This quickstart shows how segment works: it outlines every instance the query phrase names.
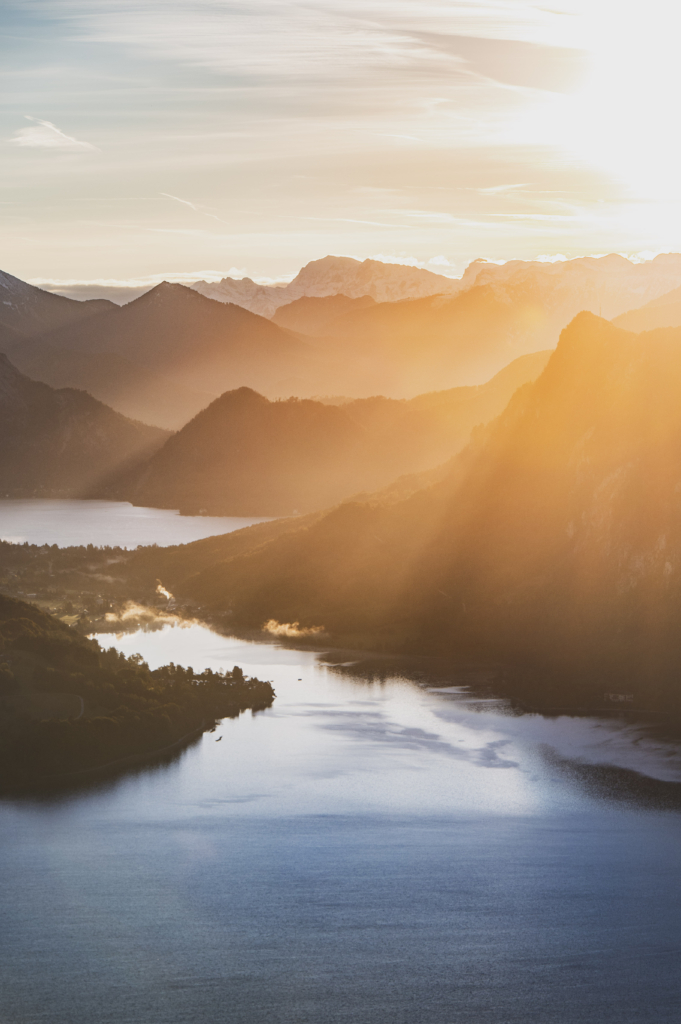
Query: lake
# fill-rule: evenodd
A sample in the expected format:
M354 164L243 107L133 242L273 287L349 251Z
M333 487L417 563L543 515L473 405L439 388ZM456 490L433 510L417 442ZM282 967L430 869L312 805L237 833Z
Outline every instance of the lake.
M246 672L273 681L278 695L272 710L225 721L167 765L142 769L74 794L0 803L0 871L4 887L0 942L4 1024L182 1024L222 1020L239 1024L470 1024L677 1022L681 988L681 816L650 804L638 805L599 796L598 765L611 764L669 782L681 780L680 752L619 721L512 716L502 702L476 700L457 687L436 691L398 676L375 682L325 665L315 654L225 638L196 625L99 639L144 656L153 667L170 660L199 668L243 666ZM573 778L569 764L592 767Z
M62 547L78 545L113 546L133 548L139 545L157 544L163 546L187 543L207 537L231 532L261 522L271 521L266 518L194 516L181 516L178 511L134 506L126 502L46 499L2 499L0 503L0 539L14 543L55 544Z
M437 688L390 670L383 679L366 678L352 662L336 669L315 653L229 638L192 624L99 638L104 645L142 654L152 667L171 661L199 668L242 666L247 674L274 681L277 697L271 709L224 722L165 764L142 768L62 795L0 801L0 1022L7 1024L452 1024L677 1024L681 1002L681 817L668 798L681 789L681 751L619 718L598 719L512 715L504 702L481 698L454 684ZM636 780L647 780L647 792L636 796Z

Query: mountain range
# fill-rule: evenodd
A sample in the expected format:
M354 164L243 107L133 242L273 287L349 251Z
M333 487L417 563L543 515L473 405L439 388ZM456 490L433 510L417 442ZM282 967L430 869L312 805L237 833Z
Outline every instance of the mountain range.
M681 254L659 254L653 260L635 263L617 254L600 257L586 257L550 262L514 260L499 264L479 259L469 264L460 280L423 269L371 260L360 261L349 257L330 256L308 263L288 285L260 286L247 277L241 280L226 278L216 283L200 281L191 286L203 294L219 301L235 303L272 319L277 309L305 296L317 298L342 294L350 298L370 297L380 303L442 295L454 296L475 286L491 285L500 297L509 296L512 301L524 295L539 303L550 318L557 318L561 329L578 311L589 310L608 319L660 296L681 284Z
M509 261L501 265L479 260L469 265L461 280L462 289L491 284L500 296L507 294L511 302L524 295L540 303L550 318L555 318L562 328L580 311L589 311L608 319L655 299L681 285L681 253L665 253L638 264L618 254L595 257L585 257L553 262L531 261Z
M273 322L306 336L321 360L333 364L334 370L313 378L306 373L293 385L300 396L331 391L359 397L377 393L397 397L484 381L521 354L555 347L560 331L578 312L586 310L611 319L636 305L655 300L681 285L681 254L663 254L639 264L615 254L600 258L590 257L557 262L513 261L500 265L478 260L470 265L459 282L430 274L427 287L440 283L437 295L415 291L386 302L389 289L360 296L361 287L369 288L366 278L358 276L369 263L373 274L381 264L331 258L308 264L287 289L275 289L277 303L302 291L306 293L278 307L272 315ZM326 382L330 375L335 383L330 389Z
M211 559L198 573L202 552L160 553L155 569L169 589L229 618L232 626L260 627L269 620L327 629L336 641L379 648L438 652L464 659L498 660L525 673L533 699L560 701L565 685L584 707L602 706L604 688L632 692L636 707L672 708L681 661L681 412L681 329L666 329L635 335L585 312L568 325L539 379L518 389L502 416L483 429L454 461L445 479L402 500L351 502L268 536L269 524L258 527L249 544L249 531L212 540Z
M310 370L315 364L314 352L299 337L237 306L214 302L181 285L162 284L125 306L83 303L50 295L34 288L39 296L67 304L66 313L95 305L92 314L50 325L45 316L41 333L25 334L26 317L15 316L11 324L5 322L0 310L0 347L24 373L57 387L78 386L128 416L177 429L226 388L244 385L277 389L281 380Z
M3 497L51 496L82 497L104 477L136 460L147 456L161 446L168 436L167 432L126 418L81 391L70 389L55 390L43 383L32 381L17 370L4 355L0 354L0 491Z
M638 265L617 255L549 263L515 261L502 265L474 261L459 282L416 268L332 256L306 265L289 287L272 289L282 301L270 320L233 303L218 302L181 285L163 283L122 308L104 300L81 302L44 292L7 275L2 276L3 298L0 308L0 347L21 371L52 386L82 388L126 416L177 430L224 392L246 386L268 398L344 395L355 399L381 395L395 399L484 382L518 356L554 347L562 327L582 309L610 316L621 315L638 303L655 302L652 326L664 305L668 320L675 290L681 286L681 255L667 254Z
M367 259L363 262L350 257L329 256L307 263L289 284L280 286L257 285L249 278L238 280L226 278L216 283L201 281L191 286L207 297L223 302L233 302L263 316L272 317L278 308L304 296L319 297L343 295L349 298L360 298L368 296L378 302L394 301L443 293L456 293L461 286L459 281L424 269Z
M148 460L100 487L94 494L152 507L178 508L182 513L248 516L288 516L326 508L360 491L373 491L385 487L400 476L430 470L452 457L467 441L472 429L499 414L518 387L539 375L551 353L540 352L517 359L486 384L423 395L407 401L377 397L334 405L299 398L272 402L246 386L224 394L170 439Z
M335 298L303 298L276 310L275 321L297 331L317 331L316 347L329 358L352 367L352 380L342 368L336 379L336 388L346 394L379 392L394 397L485 380L513 359L524 353L555 347L560 331L578 312L586 310L610 318L641 302L656 298L681 285L681 256L672 253L638 265L618 255L550 263L514 261L501 266L478 261L469 266L456 293L342 308Z

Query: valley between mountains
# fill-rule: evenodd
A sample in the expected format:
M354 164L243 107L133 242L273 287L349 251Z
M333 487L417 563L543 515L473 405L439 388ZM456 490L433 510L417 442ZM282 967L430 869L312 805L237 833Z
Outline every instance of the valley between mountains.
M503 691L529 707L598 709L606 691L625 692L635 708L681 722L681 633L681 318L678 314L681 256L670 255L637 265L616 256L556 264L473 265L459 283L442 279L442 293L423 294L438 275L416 276L420 294L394 297L411 280L402 268L336 262L332 284L327 260L314 286L314 263L274 310L272 294L248 299L272 318L234 303L238 282L211 297L184 286L163 285L121 307L100 299L82 302L42 292L5 275L2 285L9 297L0 314L1 493L10 497L60 496L123 501L195 515L272 517L274 521L186 545L133 550L0 544L0 588L15 600L37 593L39 605L81 635L174 615L202 619L225 631L370 652L436 656L458 665L494 665Z

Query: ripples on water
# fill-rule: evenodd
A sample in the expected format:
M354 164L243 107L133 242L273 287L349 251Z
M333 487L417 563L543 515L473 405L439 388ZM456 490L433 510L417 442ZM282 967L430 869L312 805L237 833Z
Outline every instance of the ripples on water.
M679 962L681 942L681 818L651 802L634 804L602 798L598 764L645 773L667 787L681 778L678 750L655 742L634 726L607 720L512 716L501 702L476 700L456 686L437 690L397 677L375 682L325 666L314 654L225 638L196 625L99 640L143 655L152 666L171 660L197 668L242 665L247 673L273 680L278 697L270 711L226 721L168 765L142 770L72 795L0 805L2 876L6 884L1 942L5 1021L59 1024L178 1024L224 1020L236 1024L567 1024L677 1022L681 989Z

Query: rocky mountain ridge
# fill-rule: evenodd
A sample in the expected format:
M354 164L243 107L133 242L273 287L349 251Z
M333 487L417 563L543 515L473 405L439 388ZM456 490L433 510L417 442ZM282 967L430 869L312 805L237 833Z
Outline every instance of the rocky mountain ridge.
M348 257L329 256L307 263L289 284L281 286L257 286L249 277L239 281L228 277L217 283L197 282L191 287L208 297L223 302L233 302L261 315L272 317L278 308L304 296L321 297L341 294L351 298L369 296L377 302L393 301L442 293L455 294L460 288L460 282L426 270L398 264L391 264L369 259L361 261Z

